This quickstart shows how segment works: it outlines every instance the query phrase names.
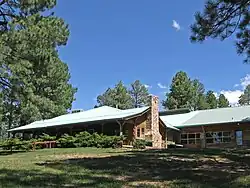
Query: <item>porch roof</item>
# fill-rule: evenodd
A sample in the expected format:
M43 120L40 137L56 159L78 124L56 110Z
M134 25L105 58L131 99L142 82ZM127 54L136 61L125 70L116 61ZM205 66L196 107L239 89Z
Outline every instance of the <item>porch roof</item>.
M14 132L30 130L42 128L54 127L58 126L74 124L80 123L95 122L101 121L116 120L125 120L133 117L138 116L148 111L150 107L134 108L135 109L122 110L106 106L96 108L86 111L70 114L68 114L56 117L51 119L38 121L32 123L27 125L8 130L10 132Z
M193 126L210 125L216 124L235 123L246 122L250 122L250 106L242 106L240 107L235 107L221 108L205 110L193 111L188 113L172 115L161 116L161 118L167 126L168 123L169 124L177 128L181 128Z

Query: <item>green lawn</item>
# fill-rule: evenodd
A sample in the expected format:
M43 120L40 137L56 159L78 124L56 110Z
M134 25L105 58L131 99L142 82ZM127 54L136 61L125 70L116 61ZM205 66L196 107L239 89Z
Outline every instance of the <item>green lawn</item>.
M158 187L181 188L187 187L192 188L205 188L214 187L229 188L250 187L250 151L230 151L208 150L204 151L184 150L170 150L158 151L154 150L142 151L134 151L107 149L85 148L76 148L74 149L53 149L39 150L31 152L16 153L0 152L0 187L87 187L105 187L109 188L116 187Z

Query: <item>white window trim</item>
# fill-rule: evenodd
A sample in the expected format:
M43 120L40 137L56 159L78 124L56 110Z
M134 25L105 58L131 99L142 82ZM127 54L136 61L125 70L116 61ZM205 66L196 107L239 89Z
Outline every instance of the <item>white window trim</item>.
M197 145L195 144L200 144L200 141L198 143L197 140L200 140L201 140L200 135L201 137L201 133L200 132L197 132L193 133L182 133L181 136L181 142L182 144L182 140L186 140L188 145L189 143L190 145L189 140L193 140L196 142L194 144ZM189 134L195 134L195 138L189 138ZM187 135L187 138L182 138L182 135ZM199 137L197 136L199 133ZM194 143L190 143L192 144Z

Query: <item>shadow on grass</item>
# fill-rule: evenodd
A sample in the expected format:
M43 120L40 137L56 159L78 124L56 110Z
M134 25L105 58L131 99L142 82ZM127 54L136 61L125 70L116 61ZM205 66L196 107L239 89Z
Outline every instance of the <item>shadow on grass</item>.
M224 188L245 188L250 187L250 151L236 151L208 150L204 151L190 150L147 150L143 151L132 151L121 153L114 156L110 155L106 156L79 158L70 158L61 160L43 161L36 163L36 166L32 166L34 163L31 164L31 168L26 170L10 169L4 168L0 169L0 187L91 187L103 188L142 187L149 187L153 188L157 187L180 188L213 188L217 187Z
M0 172L0 187L48 187L52 188L56 187L60 188L61 187L97 187L118 187L116 188L122 187L123 182L106 177L98 177L88 174L79 174L75 173L74 175L69 175L67 171L57 174L51 173L47 173L43 171L27 170L17 170L1 169Z
M17 150L13 151L7 150L0 150L0 156L11 155L17 153L23 153L28 151L22 151L18 150L17 152Z
M83 169L91 171L92 177L96 174L102 175L104 177L112 177L114 181L118 181L119 185L124 184L137 187L145 187L149 183L154 183L150 187L175 187L195 187L199 188L218 187L228 188L227 187L250 187L250 182L239 182L237 178L250 176L249 162L250 158L245 156L243 161L241 156L232 154L228 154L218 151L217 156L224 159L224 161L213 160L213 155L210 155L206 152L195 153L190 151L181 151L177 152L166 150L156 151L158 150L150 150L148 151L137 151L122 155L105 157L69 159L57 161L45 161L47 162L36 164L39 165L71 173L74 173L76 169L81 170ZM209 158L203 158L208 154Z

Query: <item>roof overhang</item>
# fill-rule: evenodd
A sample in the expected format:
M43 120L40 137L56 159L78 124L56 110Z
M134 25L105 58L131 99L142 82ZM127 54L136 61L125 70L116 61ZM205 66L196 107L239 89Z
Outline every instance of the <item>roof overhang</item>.
M47 125L51 122L48 122L54 120L52 119L51 119L43 121L34 122L30 124L20 127L14 128L6 131L11 132L20 132L31 131L41 129L53 128L58 127L66 127L74 125L84 124L88 125L89 124L110 122L119 121L125 121L138 117L142 116L150 110L150 107L144 107L146 108L142 108L142 110L138 110L138 112L132 113L128 113L126 116L126 114L119 117L114 117L108 118L103 117L103 119L89 120L83 120L85 121L66 123L62 122L57 124L58 123L54 123L54 125L46 126ZM121 113L124 113L124 111L121 111ZM119 111L117 114L119 115ZM30 126L33 124L34 126ZM36 124L38 126L35 126Z

